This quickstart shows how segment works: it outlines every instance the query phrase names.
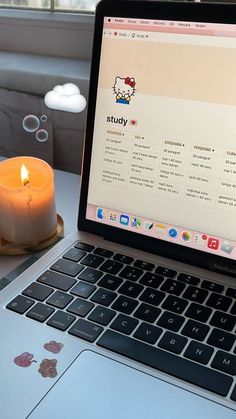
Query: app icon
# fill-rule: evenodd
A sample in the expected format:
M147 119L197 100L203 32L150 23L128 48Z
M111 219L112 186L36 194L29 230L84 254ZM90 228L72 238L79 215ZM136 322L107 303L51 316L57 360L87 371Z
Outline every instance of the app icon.
M170 228L168 231L169 236L172 238L176 238L178 235L178 230L174 228Z
M181 237L183 241L188 242L191 240L191 236L190 232L186 231L183 231Z
M109 215L109 220L113 222L116 222L117 220L117 213L113 212L110 212Z
M231 243L227 241L224 241L222 244L220 249L224 252L228 254L231 254L234 248L234 245Z
M125 215L126 214L121 214L120 217L120 224L127 226L129 223L129 216Z
M97 219L101 219L101 220L106 218L105 215L104 209L100 208L97 208Z
M207 235L203 234L200 234L198 233L194 235L194 242L195 244L203 247L205 244L207 239Z
M144 221L144 229L148 231L150 231L153 227L153 222L149 221Z
M208 242L207 244L208 248L215 250L217 250L219 246L219 240L215 238L209 237Z
M141 226L141 220L139 218L135 217L134 216L131 220L131 226L135 228L140 228Z
M164 235L166 232L166 225L165 225L161 223L157 223L156 226L156 233L159 235Z

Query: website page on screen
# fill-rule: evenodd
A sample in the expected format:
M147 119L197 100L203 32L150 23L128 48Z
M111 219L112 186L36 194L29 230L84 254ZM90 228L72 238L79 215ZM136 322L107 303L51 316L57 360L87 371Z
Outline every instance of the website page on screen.
M228 25L207 23L164 21L106 17L104 23L96 109L87 211L86 217L91 220L234 259L236 258L236 232L235 228L236 202L236 25Z

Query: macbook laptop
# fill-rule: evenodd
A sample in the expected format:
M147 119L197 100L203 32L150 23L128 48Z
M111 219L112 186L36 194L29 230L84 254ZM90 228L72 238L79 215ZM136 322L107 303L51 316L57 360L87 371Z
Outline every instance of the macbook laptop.
M236 232L235 228L236 206L236 76L236 5L231 5L116 0L101 2L97 8L79 214L78 231L63 240L1 292L0 328L1 332L0 359L1 419L41 418L120 419L144 418L179 419L234 419L236 414Z

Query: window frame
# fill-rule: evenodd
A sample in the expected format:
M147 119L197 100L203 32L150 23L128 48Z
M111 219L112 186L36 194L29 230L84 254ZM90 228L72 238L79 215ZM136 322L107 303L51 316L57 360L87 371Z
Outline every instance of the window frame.
M94 23L94 14L71 12L66 12L17 9L5 8L0 8L0 51L11 51L61 57L87 60L91 60L91 54Z

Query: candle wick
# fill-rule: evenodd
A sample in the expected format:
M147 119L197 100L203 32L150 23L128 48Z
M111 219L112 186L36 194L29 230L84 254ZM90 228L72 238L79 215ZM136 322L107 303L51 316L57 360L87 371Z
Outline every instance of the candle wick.
M24 187L28 185L29 184L29 180L28 179L24 179L23 181L23 185Z

